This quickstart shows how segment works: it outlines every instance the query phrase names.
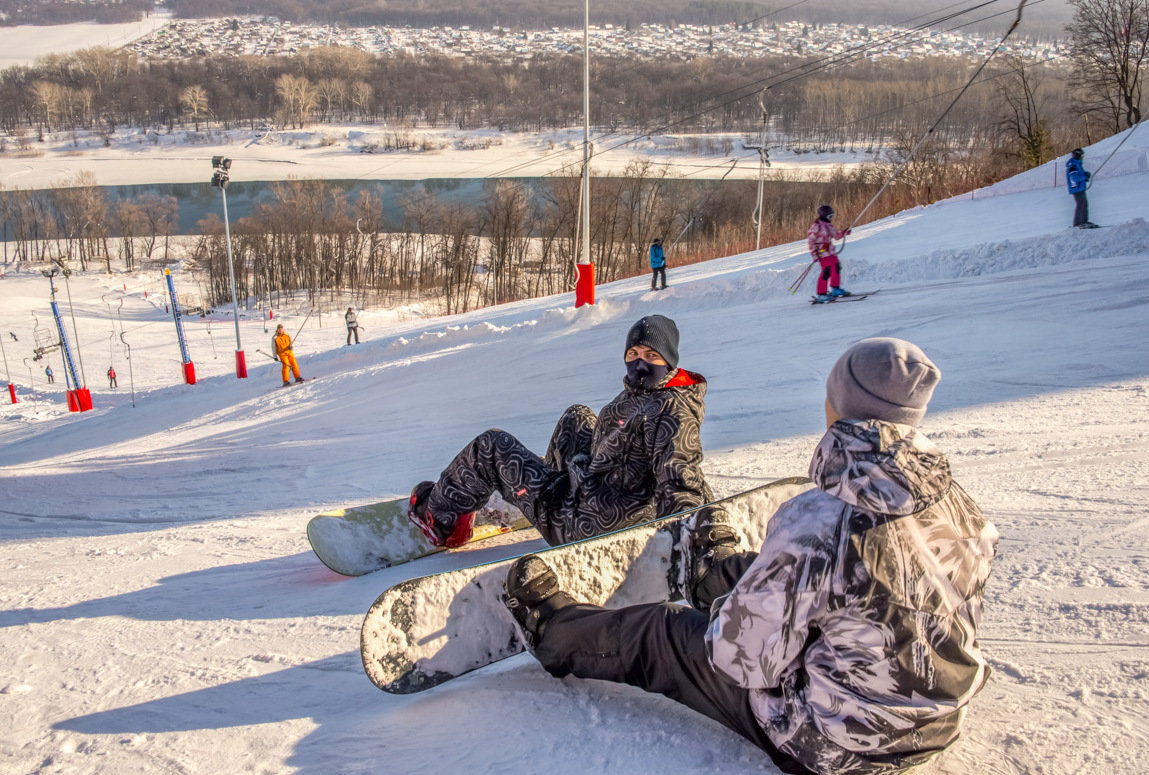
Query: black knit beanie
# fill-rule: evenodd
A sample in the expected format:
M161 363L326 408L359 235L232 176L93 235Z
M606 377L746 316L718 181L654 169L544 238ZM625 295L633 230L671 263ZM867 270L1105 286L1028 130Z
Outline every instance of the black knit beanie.
M677 368L679 357L678 349L679 339L679 333L676 324L670 319L664 316L655 314L644 317L634 324L627 334L625 351L637 345L643 345L657 351L672 369Z

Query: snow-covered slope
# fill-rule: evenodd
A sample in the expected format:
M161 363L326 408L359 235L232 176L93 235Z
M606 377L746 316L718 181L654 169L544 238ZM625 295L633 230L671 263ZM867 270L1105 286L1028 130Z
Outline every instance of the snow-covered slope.
M70 289L94 412L66 413L60 364L51 391L30 355L34 324L50 325L46 281L31 269L9 270L0 283L0 332L21 403L0 408L0 569L0 764L12 772L555 772L776 772L757 748L662 697L602 683L551 679L526 654L421 695L397 698L377 692L363 675L357 652L361 615L384 588L406 577L494 558L513 550L491 544L354 579L337 578L310 555L302 529L310 515L327 508L402 495L418 480L434 476L478 430L501 426L541 451L562 408L578 401L598 409L621 387L623 336L635 318L658 311L678 321L683 364L711 382L703 434L708 477L721 494L804 471L821 429L824 378L841 349L863 336L894 334L921 344L944 372L924 428L950 455L957 477L995 520L1003 536L988 594L983 639L995 676L972 706L966 735L926 773L1140 773L1149 759L1149 556L1149 422L1148 135L1133 135L1090 192L1093 219L1111 227L1087 232L1068 229L1073 201L1039 171L935 206L912 210L854 232L843 255L848 288L883 291L861 302L815 308L784 290L805 263L803 245L789 245L689 267L669 269L670 290L651 294L643 277L599 288L597 306L575 310L570 296L520 302L443 320L372 309L361 314L366 343L344 348L340 306L310 318L296 347L308 383L283 390L261 320L241 323L251 378L233 377L231 322L188 319L188 341L201 381L180 385L179 352L155 276L73 276ZM276 310L293 333L307 312ZM1087 162L1100 163L1115 140L1088 150ZM109 391L102 376L111 361L121 386Z

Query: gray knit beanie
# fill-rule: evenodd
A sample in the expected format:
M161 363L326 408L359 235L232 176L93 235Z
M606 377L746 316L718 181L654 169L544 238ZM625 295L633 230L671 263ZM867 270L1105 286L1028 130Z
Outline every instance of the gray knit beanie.
M635 323L627 334L625 351L637 345L643 345L657 351L672 369L677 368L679 357L678 349L679 339L679 332L674 321L664 316L655 314L644 317Z
M826 386L828 402L841 418L857 420L877 419L914 426L918 425L924 417L928 403L940 378L940 371L919 347L907 341L895 338L871 338L860 341L846 350L831 369Z

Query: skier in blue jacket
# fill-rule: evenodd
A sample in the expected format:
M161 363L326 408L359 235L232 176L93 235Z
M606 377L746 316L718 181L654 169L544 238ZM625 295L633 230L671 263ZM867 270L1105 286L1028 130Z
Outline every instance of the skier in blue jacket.
M666 261L661 239L656 237L652 242L649 250L650 264L652 271L651 289L656 290L657 281L661 278L661 289L665 289L667 285L666 278Z
M1075 148L1066 163L1066 174L1068 191L1074 198L1076 204L1073 224L1074 228L1098 228L1098 225L1091 222L1088 217L1088 205L1086 193L1091 174L1085 170L1082 159L1084 154L1083 149Z

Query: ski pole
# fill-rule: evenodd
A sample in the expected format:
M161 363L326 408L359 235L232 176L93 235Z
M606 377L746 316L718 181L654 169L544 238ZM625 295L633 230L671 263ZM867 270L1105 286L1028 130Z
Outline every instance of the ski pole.
M798 278L789 288L791 294L795 294L798 289L804 281L814 265L817 261L817 259L813 259L806 267Z

